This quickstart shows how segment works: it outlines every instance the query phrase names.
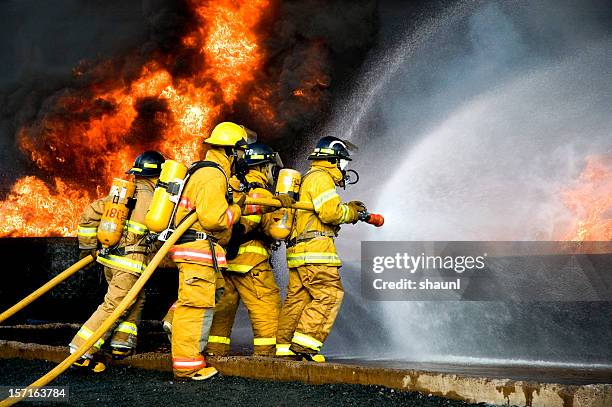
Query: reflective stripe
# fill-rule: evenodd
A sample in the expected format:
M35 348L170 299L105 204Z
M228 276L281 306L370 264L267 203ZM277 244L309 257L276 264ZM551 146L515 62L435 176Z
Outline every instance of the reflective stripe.
M334 154L336 153L335 150L328 148L315 148L314 152L319 152L329 154Z
M253 215L262 214L262 207L259 205L255 205L249 204L251 205L246 205L244 211L247 215Z
M271 337L267 338L254 338L253 342L254 346L261 346L272 345L276 345L276 337Z
M290 344L276 344L276 355L279 356L292 356L296 354L294 352L290 350Z
M336 253L316 252L306 252L302 253L295 253L287 254L287 261L290 268L299 266L305 264L325 264L336 265L340 266L342 264L339 257Z
M340 199L340 197L337 193L335 188L325 191L315 198L312 200L314 208L317 212L323 205L323 204L332 199L336 198Z
M85 326L82 326L78 332L77 331L77 336L81 337L82 339L87 340L93 335L93 331L92 331ZM92 346L99 349L104 344L104 340L101 338Z
M234 272L245 273L251 270L254 266L254 265L235 264L229 263L227 267L228 270Z
M159 168L159 164L151 163L144 163L144 167L147 168L155 168L155 169Z
M230 208L229 207L226 211L226 212L228 219L228 226L232 226L234 223L234 215Z
M212 263L212 255L210 251L182 248L175 246L169 250L170 256L172 260L189 260L202 262L206 261ZM225 267L227 266L227 261L225 256L220 254L216 255L218 265Z
M262 216L260 215L244 215L246 216L242 216L242 218L255 223L260 223L262 218Z
M210 335L208 341L210 343L218 343L225 344L229 345L231 340L230 338L226 337Z
M131 271L138 273L141 273L146 267L146 263L142 262L115 255L109 254L104 256L98 256L97 261L102 264L109 267L125 269Z
M341 207L342 211L342 215L340 223L346 223L348 217L349 209L347 205L346 204L342 204Z
M148 228L143 224L134 221L128 220L126 223L127 230L135 234L144 234L148 232Z
M115 330L115 332L121 332L133 335L137 335L137 333L138 333L136 324L129 322L124 322L121 322Z
M190 211L191 210L195 208L196 207L192 205L187 197L182 196L179 201L178 205L183 207Z
M128 172L142 172L142 169L135 167L134 167Z
M203 355L202 357L192 358L172 358L173 364L173 368L179 370L190 370L205 367L205 361Z
M78 226L77 233L78 236L88 237L92 237L97 236L97 228L95 227L86 227Z
M266 248L252 245L247 245L249 246L241 246L238 251L238 254L249 253L260 254L266 256L270 255Z
M321 342L314 338L308 335L306 335L296 331L293 337L292 342L297 344L314 350L318 352L322 346L322 342Z

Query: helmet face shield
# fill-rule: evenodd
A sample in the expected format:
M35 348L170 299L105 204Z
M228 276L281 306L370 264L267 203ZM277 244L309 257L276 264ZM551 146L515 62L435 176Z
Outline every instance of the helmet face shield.
M256 142L257 142L257 133L243 126L240 127L243 127L246 132L247 135L245 140L247 144L252 144Z
M275 152L273 157L272 158L272 163L277 167L280 169L284 168L284 164L283 164L282 160L277 152Z
M349 162L349 161L343 158L340 158L339 161L338 165L340 169L341 170L343 171L347 169Z

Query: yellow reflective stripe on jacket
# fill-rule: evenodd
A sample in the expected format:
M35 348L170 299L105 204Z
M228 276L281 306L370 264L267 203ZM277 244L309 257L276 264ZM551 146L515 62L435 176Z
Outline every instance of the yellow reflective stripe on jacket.
M336 253L318 252L306 252L302 253L295 253L287 254L287 261L290 268L299 266L305 264L320 264L341 265L340 259Z
M241 217L244 219L245 219L254 223L260 223L262 218L262 216L260 215L245 215Z
M268 257L269 253L265 248L259 246L249 245L247 246L241 246L238 251L238 255L239 254L249 253L260 254Z
M145 262L138 261L115 255L110 254L105 256L98 256L97 259L98 262L106 266L113 268L117 268L124 269L138 273L141 273L146 267Z
M253 342L254 346L261 346L272 345L276 345L276 337L271 337L267 338L254 338Z
M276 344L276 355L279 356L292 356L296 354L294 352L290 350L290 344Z
M342 210L342 217L340 223L346 223L348 217L349 211L349 209L347 205L346 204L342 204L341 206Z
M335 188L322 192L319 196L318 196L312 200L314 208L317 211L322 207L324 203L332 199L337 198L335 197L340 198Z
M77 233L78 236L87 237L93 237L97 236L97 227L86 227L78 226Z
M129 322L124 322L121 322L115 330L115 332L121 332L133 335L137 335L137 333L138 333L136 324Z
M292 342L297 344L314 350L318 352L322 346L322 342L321 342L314 338L308 335L306 335L296 331L293 337Z
M210 335L208 339L208 342L211 343L218 343L230 345L230 339L229 337L225 337L219 336Z
M87 340L93 335L93 331L92 331L85 326L82 326L78 332L77 331L77 336L81 337L82 339ZM99 349L104 344L104 340L101 338L92 346Z
M251 265L235 264L229 263L227 267L228 270L234 272L245 273L251 270L254 266L255 265Z
M144 234L148 232L148 228L143 224L131 220L127 220L129 221L126 221L126 226L128 231L135 234Z

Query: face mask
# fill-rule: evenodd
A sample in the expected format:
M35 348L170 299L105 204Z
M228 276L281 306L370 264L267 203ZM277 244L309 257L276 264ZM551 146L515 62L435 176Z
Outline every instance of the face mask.
M348 160L344 159L340 158L342 159L339 159L339 167L341 171L345 171L348 166L349 162Z

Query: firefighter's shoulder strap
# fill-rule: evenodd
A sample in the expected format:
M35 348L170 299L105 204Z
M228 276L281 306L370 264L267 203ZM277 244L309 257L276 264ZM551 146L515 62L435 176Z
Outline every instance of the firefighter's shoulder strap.
M220 165L212 161L203 160L199 161L193 163L188 169L185 184L187 183L192 174L193 174L198 170L202 168L216 168L222 173L226 180L227 190L226 195L226 199L229 205L233 203L233 190L229 182L228 176L225 172L220 166Z
M316 237L326 236L327 237L337 237L337 233L339 228L332 227L333 231L330 232L314 230L311 230L311 227L314 221L314 218L311 218L306 225L303 232L298 235L293 239L290 240L290 245L287 246L294 245L302 241L306 241ZM311 168L302 178L301 184L304 185L304 180L309 176L315 173L320 172L324 173L331 177L325 170L319 169ZM301 187L299 197L301 201ZM296 223L294 217L294 228ZM327 225L330 227L332 225Z

